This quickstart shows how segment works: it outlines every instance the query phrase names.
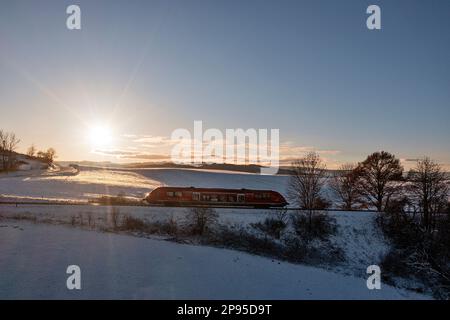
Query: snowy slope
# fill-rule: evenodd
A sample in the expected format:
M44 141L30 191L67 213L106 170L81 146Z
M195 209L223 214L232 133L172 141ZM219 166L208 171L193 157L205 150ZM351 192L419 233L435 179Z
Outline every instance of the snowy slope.
M273 189L285 194L288 182L288 176L263 176L255 174L228 172L218 172L183 169L139 169L131 170L82 167L80 172L75 172L69 168L49 171L32 171L27 174L0 175L0 199L7 200L13 198L27 199L82 200L104 194L116 195L120 193L142 199L146 193L159 186L164 185L268 189ZM379 264L388 249L389 245L374 225L375 214L367 212L328 212L336 219L339 233L330 240L344 252L346 260L341 265L332 267L332 271L364 279L366 275L365 270L368 265ZM34 217L41 222L46 222L70 224L70 220L81 215L93 217L96 226L101 227L110 208L101 206L69 206L21 205L17 206L0 204L0 215L4 217L15 217L23 215ZM119 207L120 214L135 216L149 221L175 219L182 222L186 214L186 210L182 208L134 207ZM238 224L244 227L264 219L271 213L263 210L233 209L217 209L220 224Z
M384 285L381 290L368 290L364 279L345 276L314 268L274 261L269 259L223 249L177 244L169 242L79 230L65 227L2 221L0 231L0 299L23 298L64 298L138 298L161 299L405 299L421 299L426 297ZM82 288L79 292L66 290L66 267L72 264L81 266Z
M138 198L143 198L146 193L157 187L161 183L152 180L130 171L107 170L98 168L94 169L86 168L77 173L72 170L65 170L52 172L44 171L31 171L26 176L26 172L15 173L6 175L0 175L0 196L36 199L67 200L75 200L86 199L102 195L116 195L121 193Z
M134 172L153 180L159 181L161 184L171 186L182 186L187 187L191 186L200 187L235 188L260 189L270 189L285 194L287 188L288 176L284 175L277 175L273 176L247 173L241 173L221 171L213 171L189 169L141 169Z
M328 214L332 216L336 219L337 229L337 234L331 237L331 241L335 243L337 247L341 248L345 254L346 261L340 266L333 269L344 274L348 274L355 275L359 277L365 277L367 266L380 264L384 257L388 252L390 247L381 230L376 227L376 220L377 214L370 212L329 212Z
M382 259L389 249L389 245L384 238L382 233L376 228L375 220L376 214L368 212L328 212L328 214L336 219L337 227L337 234L331 238L332 242L344 252L346 260L333 267L332 271L363 278L366 277L366 270L367 266L381 263ZM6 218L25 217L31 218L36 217L36 222L46 222L70 224L72 217L78 217L82 215L86 222L88 215L92 218L97 228L108 227L106 219L107 213L112 209L102 206L62 206L22 205L17 206L12 205L0 205L0 215ZM134 216L147 221L167 221L172 218L182 225L186 215L186 209L182 208L148 207L120 207L118 212L122 215ZM249 224L262 221L272 213L265 210L239 209L216 209L219 216L219 223L223 225L238 225L248 228L249 232L257 232Z
M42 171L32 171L27 174L23 171L19 174L0 175L0 195L11 197L26 197L40 199L57 199L64 200L85 199L101 195L116 195L120 192L132 197L143 198L148 192L161 185L180 186L211 187L240 188L269 189L276 190L284 194L287 186L287 176L264 176L256 174L217 172L183 169L138 169L134 170L112 169L89 167L82 167L79 173L75 174L71 171L50 172Z

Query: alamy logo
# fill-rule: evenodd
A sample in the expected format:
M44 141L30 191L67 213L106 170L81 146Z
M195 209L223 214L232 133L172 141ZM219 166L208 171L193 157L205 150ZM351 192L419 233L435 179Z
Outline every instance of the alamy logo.
M279 164L279 129L270 129L270 136L268 129L226 129L225 135L219 129L213 128L208 129L203 132L203 125L202 121L194 121L194 131L193 136L189 130L180 128L173 131L171 139L178 142L172 149L171 154L171 159L173 163L180 164L190 164L199 165L205 163L251 164L257 164L262 166L260 174L273 175L278 172Z
M381 10L379 6L377 5L371 5L367 8L366 13L371 15L366 19L366 25L369 30L380 30L381 28Z
M69 265L66 270L66 273L71 275L67 278L66 284L67 288L67 289L72 290L77 289L75 290L80 290L81 288L81 270L79 266L75 265Z
M69 30L80 30L81 28L81 10L79 6L77 5L71 5L67 7L66 12L69 15L66 21L66 25Z
M381 270L379 266L377 265L369 265L366 270L367 274L370 274L366 282L367 288L370 290L377 289L377 290L381 289Z

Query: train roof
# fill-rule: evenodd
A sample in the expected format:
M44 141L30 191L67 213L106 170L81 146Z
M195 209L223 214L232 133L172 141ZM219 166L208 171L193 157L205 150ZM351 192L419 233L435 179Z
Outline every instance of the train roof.
M186 187L180 187L167 186L163 187L158 187L153 190L154 191L161 189L168 191L185 191L206 192L229 192L233 193L252 192L263 192L278 193L279 195L279 192L271 190L263 190L251 189L243 188L239 189L219 188L208 188Z

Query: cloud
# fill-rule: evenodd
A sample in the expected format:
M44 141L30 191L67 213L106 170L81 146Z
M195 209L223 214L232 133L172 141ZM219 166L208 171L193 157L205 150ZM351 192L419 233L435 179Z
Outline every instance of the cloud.
M167 137L159 136L150 136L144 135L146 136L135 136L133 142L140 143L159 143L169 139Z
M124 148L112 150L96 150L95 153L129 160L170 161L172 149L175 145L183 144L188 147L195 141L193 139L189 140L173 139L165 136L126 134L122 135ZM301 146L291 141L285 141L280 143L279 150L280 164L286 165L304 156L309 152L316 152L321 155L326 162L332 164L337 163L332 158L341 152L338 150L319 149L312 146ZM219 146L226 146L226 139L220 138L209 141L202 141L203 148L208 147L214 149ZM221 163L226 161L225 148L223 150L223 157L219 154L215 155L204 155L204 161ZM240 143L235 146L239 148L245 147L247 152L257 153L258 148L258 144L247 140L244 144ZM245 163L245 158L236 154L236 158L237 163ZM183 157L187 162L191 162L191 156L194 157L194 149L192 153ZM270 156L271 147L269 139L268 151ZM251 162L256 162L255 159L251 159Z
M150 160L155 160L153 161L160 160L164 160L168 161L170 160L170 156L161 154L149 154L139 153L137 154L131 155L127 155L120 157L126 159L131 159Z
M321 155L322 155L334 156L339 154L342 152L339 150L335 150L319 149L314 147L308 146L301 146L295 145L291 142L284 142L286 143L281 143L280 148L280 155L286 157L292 156L299 157L300 157L310 152L315 152Z
M109 150L103 149L94 149L92 152L92 153L106 156L119 156L132 155L136 152L116 149L107 149Z
M110 150L100 149L96 149L91 152L99 155L115 157L121 159L129 159L152 160L154 161L159 160L166 160L166 161L170 160L169 155L163 154L158 154L146 153L139 150L131 151L133 150L108 149Z

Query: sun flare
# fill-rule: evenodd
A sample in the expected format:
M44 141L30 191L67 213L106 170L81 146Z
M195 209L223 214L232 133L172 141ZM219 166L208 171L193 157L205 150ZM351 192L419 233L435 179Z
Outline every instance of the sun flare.
M106 126L95 126L90 129L89 134L89 140L93 147L101 147L110 146L112 143L112 133L110 128Z

